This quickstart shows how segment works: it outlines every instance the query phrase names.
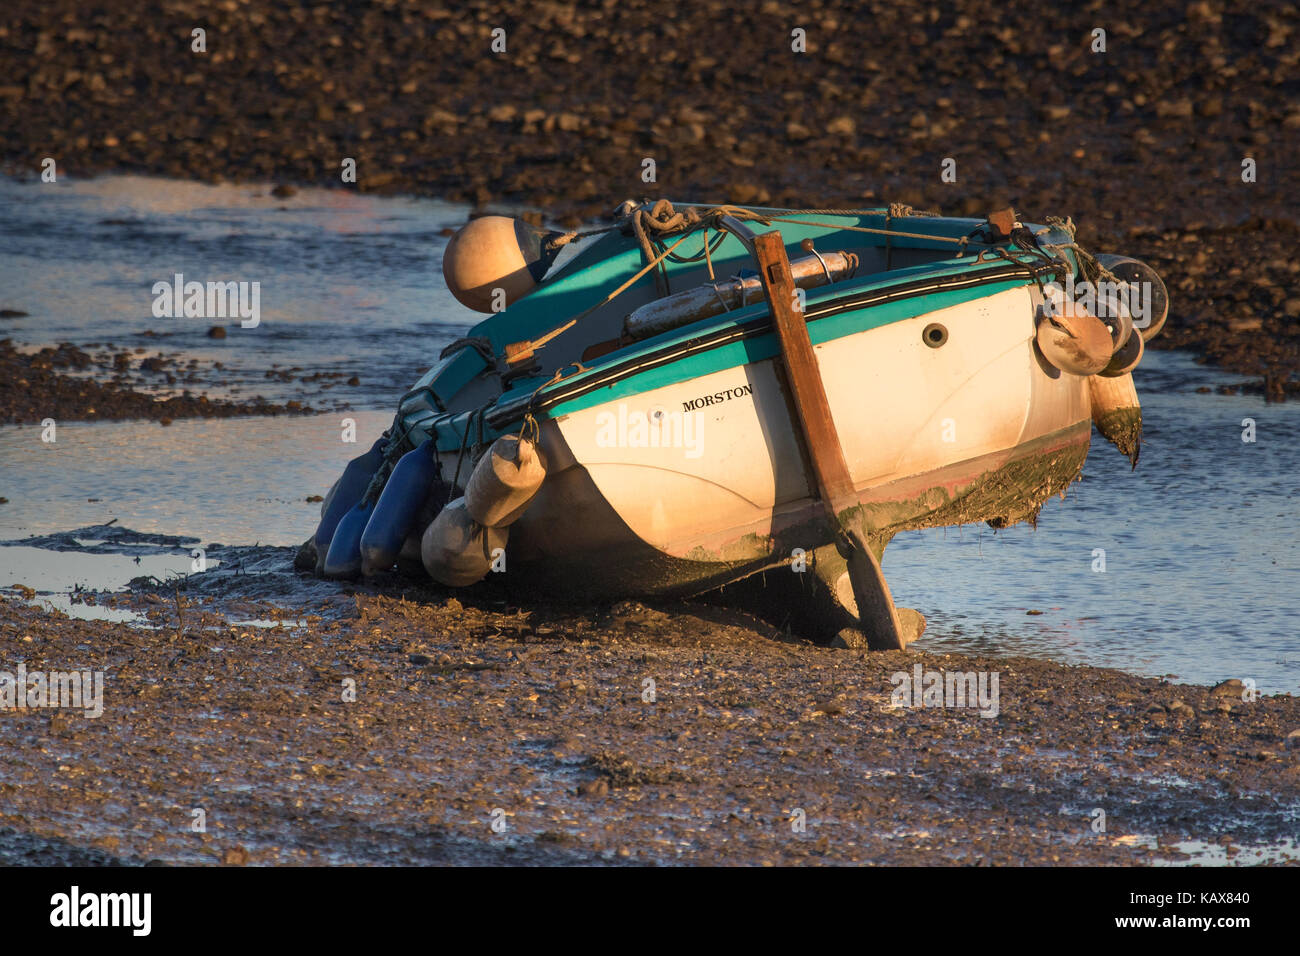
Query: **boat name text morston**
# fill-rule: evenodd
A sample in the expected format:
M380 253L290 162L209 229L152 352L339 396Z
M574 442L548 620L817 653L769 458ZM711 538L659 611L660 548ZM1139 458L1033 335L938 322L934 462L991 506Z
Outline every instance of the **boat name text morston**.
M752 395L752 385L746 385L717 392L683 403L683 411L693 411L738 397Z

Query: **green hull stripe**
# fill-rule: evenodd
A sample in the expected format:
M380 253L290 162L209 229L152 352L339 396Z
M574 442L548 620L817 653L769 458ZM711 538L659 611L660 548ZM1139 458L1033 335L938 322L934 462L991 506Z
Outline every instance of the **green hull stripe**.
M610 385L558 404L547 411L551 418L556 418L609 402L679 383L727 369L772 359L779 354L779 346L774 335L768 334L720 346L687 356L663 366L632 374ZM1026 285L1026 279L1013 279L1001 283L987 284L891 301L860 310L853 310L807 323L813 345L820 344Z

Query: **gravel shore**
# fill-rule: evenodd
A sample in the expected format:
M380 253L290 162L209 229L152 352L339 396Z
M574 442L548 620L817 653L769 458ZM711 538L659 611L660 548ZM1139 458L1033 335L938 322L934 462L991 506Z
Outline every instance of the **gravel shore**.
M448 9L416 3L105 2L88 11L78 0L13 0L0 18L0 159L12 172L35 177L48 156L68 176L122 169L191 178L304 183L529 207L569 225L603 214L629 195L810 207L905 202L954 214L981 215L1010 201L1029 219L1071 214L1085 246L1147 258L1165 274L1174 311L1160 347L1183 346L1250 377L1273 399L1284 398L1300 361L1300 294L1295 293L1300 131L1300 15L1292 4L1262 1L1227 11L1207 2L1092 4L1045 12L1041 5L968 0L953 8L923 10L906 3L823 2L797 8L770 3L751 13L725 3L579 5L470 2ZM356 160L356 184L341 182L343 159ZM944 159L956 160L956 182L940 181ZM505 52L492 52L495 29L505 30ZM646 159L655 160L655 182L642 180ZM1255 182L1242 182L1246 159L1255 162ZM193 30L204 29L204 52L194 51Z
M104 671L103 716L91 719L65 711L8 711L0 722L8 769L0 790L0 863L104 853L127 862L322 863L1066 864L1188 862L1192 857L1252 860L1295 835L1291 813L1300 796L1300 700L1284 695L1245 702L1239 683L1215 690L1040 660L824 649L792 638L740 610L689 602L573 608L514 604L505 593L459 594L397 582L343 589L291 573L291 549L231 549L218 572L124 595L87 595L82 611L135 609L149 628L67 619L0 596L0 645L21 652L29 670L79 667ZM998 675L998 708L898 705L897 673L932 672ZM191 830L194 808L205 810L206 833Z
M281 405L258 398L240 401L207 398L184 386L190 385L201 391L221 376L218 369L200 368L198 362L176 354L162 355L140 347L132 349L107 345L91 353L68 342L34 351L19 350L9 338L0 340L0 424L34 424L53 416L62 421L91 421L147 419L166 425L179 418L220 418L247 415L312 414L317 410L295 399Z

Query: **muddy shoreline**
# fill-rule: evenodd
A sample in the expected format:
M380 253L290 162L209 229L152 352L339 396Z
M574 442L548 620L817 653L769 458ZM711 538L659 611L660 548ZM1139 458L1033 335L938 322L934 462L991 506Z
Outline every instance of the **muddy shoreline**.
M182 418L220 418L252 415L313 414L320 410L297 400L277 404L259 397L247 400L212 399L195 391L205 389L220 376L220 368L200 368L200 363L181 354L151 354L145 347L91 346L92 352L67 342L30 351L18 348L10 338L0 340L0 424L19 425L39 423L51 418L57 422L146 419L165 425Z
M1283 695L1243 702L1241 686L1205 688L1038 660L819 648L737 609L699 602L623 603L595 608L515 604L503 593L456 594L406 581L340 588L292 572L292 549L220 549L222 570L112 595L82 594L81 602L140 611L143 627L75 620L0 596L0 645L29 668L104 670L104 713L96 720L64 711L0 711L0 731L10 758L0 819L0 863L20 863L33 851L82 862L96 854L131 864L154 863L945 864L1143 864L1213 859L1246 862L1295 836L1291 817L1300 795L1299 698ZM998 714L987 718L975 707L894 706L894 673L927 671L998 673ZM207 833L189 828L195 807L206 811ZM1107 814L1104 833L1094 830L1098 807Z
M862 7L846 2L752 16L713 0L664 11L644 1L587 7L472 2L457 8L313 6L301 2L143 5L115 0L88 14L76 0L17 0L0 23L0 162L12 174L35 179L49 157L70 177L127 170L196 179L279 182L278 199L291 203L294 183L526 207L567 226L602 215L629 195L804 207L902 203L975 217L1011 202L1028 218L1070 214L1088 248L1147 258L1164 273L1174 310L1159 347L1184 347L1252 380L1273 401L1295 392L1300 358L1300 297L1293 292L1300 166L1290 161L1300 147L1300 13L1278 1L1224 14L1209 4L1127 4L1101 11L1055 10L1049 32L1026 28L1042 15L1034 5L974 0L932 12L893 2L872 8L870 34L888 38L888 56L854 41L864 24ZM342 159L356 159L356 183L341 182ZM957 160L957 182L940 181L941 163ZM193 29L205 29L204 52L191 50ZM506 52L491 50L496 28L505 30ZM1244 159L1256 163L1254 182L1242 182ZM793 51L795 29L804 31L807 52ZM655 161L655 182L641 178L646 158ZM1106 50L1096 50L1096 29L1106 29Z

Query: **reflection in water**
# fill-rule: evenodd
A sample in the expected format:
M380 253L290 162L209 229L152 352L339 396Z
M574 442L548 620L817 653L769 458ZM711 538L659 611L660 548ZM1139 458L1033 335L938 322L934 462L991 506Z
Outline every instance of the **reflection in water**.
M192 536L204 543L298 545L310 535L319 517L320 504L305 501L309 495L324 495L349 459L363 452L393 420L389 411L348 413L356 422L356 444L343 442L339 415L301 417L183 420L165 428L149 422L67 423L59 427L57 444L42 444L38 428L0 428L0 449L8 504L0 508L0 541L102 524L116 518L117 525L142 532ZM1 586L21 564L0 549ZM62 553L55 556L61 561L74 556Z
M185 551L131 556L124 554L100 553L91 554L75 551L57 551L19 545L0 547L0 587L23 586L44 593L123 589L133 578L153 576L162 581L191 573L192 559Z

